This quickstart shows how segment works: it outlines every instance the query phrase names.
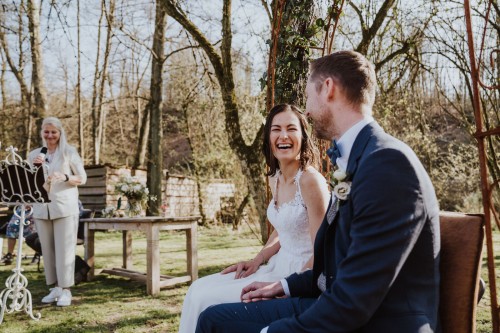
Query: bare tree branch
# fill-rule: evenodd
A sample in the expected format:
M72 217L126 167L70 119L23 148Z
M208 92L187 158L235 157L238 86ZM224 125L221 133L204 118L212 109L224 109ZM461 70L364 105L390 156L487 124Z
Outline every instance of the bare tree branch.
M268 4L266 0L261 0L261 2L267 14L270 24L271 27L272 25L272 21L273 19L271 11Z
M371 26L367 29L361 17L360 13L357 14L360 16L362 31L363 36L361 41L355 50L365 55L366 55L369 47L372 41L375 37L382 24L386 18L390 9L393 7L397 0L385 0L377 13L373 22ZM352 7L352 2L350 2L350 3Z
M378 72L382 66L384 66L386 63L390 62L399 55L404 54L405 54L409 51L411 47L411 43L409 41L405 41L399 49L393 52L380 61L375 64L375 71Z

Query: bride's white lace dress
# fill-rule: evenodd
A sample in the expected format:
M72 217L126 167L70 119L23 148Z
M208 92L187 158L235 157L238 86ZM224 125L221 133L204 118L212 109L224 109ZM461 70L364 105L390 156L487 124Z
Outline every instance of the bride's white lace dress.
M234 279L235 272L223 275L219 273L207 276L197 280L190 286L184 301L179 329L179 333L194 333L199 315L207 306L224 303L239 302L242 288L255 281L271 282L279 280L295 272L300 271L312 255L313 251L306 208L300 190L299 179L303 171L299 170L295 178L297 189L293 200L276 207L273 199L267 208L267 217L279 235L280 249L269 261L267 265L262 266L253 274L243 279Z

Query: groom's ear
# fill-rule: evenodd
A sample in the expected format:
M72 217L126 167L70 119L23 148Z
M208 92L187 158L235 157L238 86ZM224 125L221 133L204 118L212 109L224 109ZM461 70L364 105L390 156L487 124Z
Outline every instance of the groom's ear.
M335 81L331 78L327 78L323 83L322 88L327 99L329 101L333 100L339 92L339 86L336 81Z

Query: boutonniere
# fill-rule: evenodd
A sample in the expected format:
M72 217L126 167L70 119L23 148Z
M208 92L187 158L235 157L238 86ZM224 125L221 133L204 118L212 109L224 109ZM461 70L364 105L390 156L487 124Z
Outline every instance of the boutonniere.
M351 190L351 186L352 182L348 180L349 178L348 174L344 171L340 169L337 169L333 171L331 179L332 181L333 194L340 200L338 201L343 201L347 200Z

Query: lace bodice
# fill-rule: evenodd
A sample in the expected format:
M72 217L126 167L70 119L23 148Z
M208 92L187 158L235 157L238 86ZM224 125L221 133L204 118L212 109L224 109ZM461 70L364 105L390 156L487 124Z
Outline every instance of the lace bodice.
M299 256L302 258L308 258L312 255L313 251L312 241L310 235L308 216L306 207L301 194L300 185L299 181L303 171L299 170L296 175L294 181L297 188L294 198L290 201L282 204L276 208L274 197L268 206L267 215L269 220L278 233L281 247L279 251L294 256ZM276 177L280 176L277 173Z

